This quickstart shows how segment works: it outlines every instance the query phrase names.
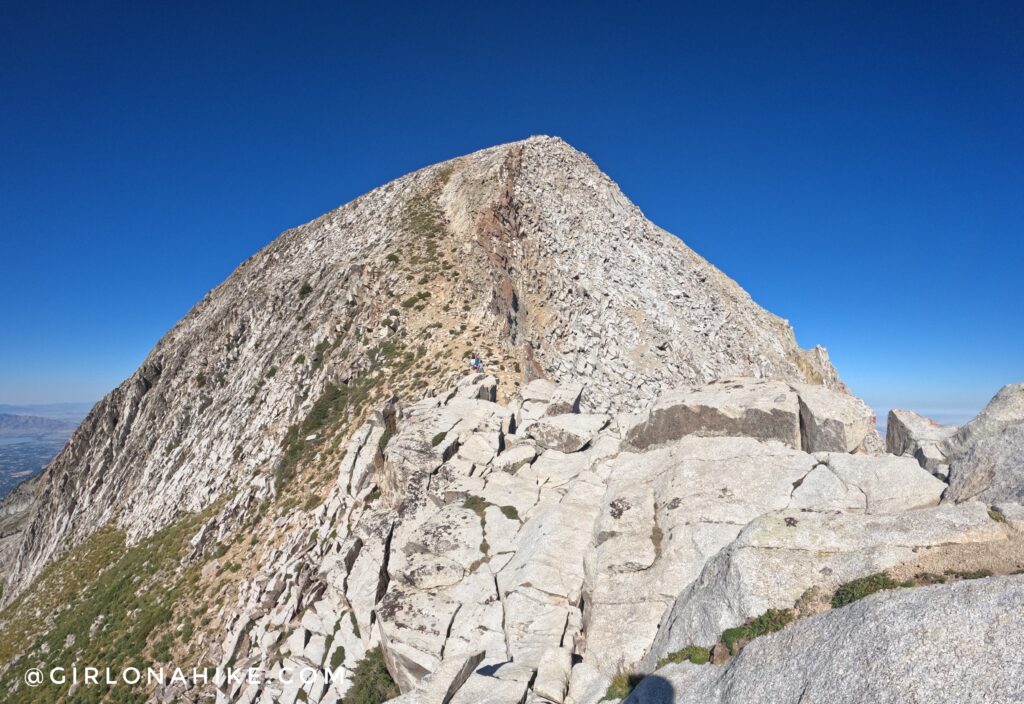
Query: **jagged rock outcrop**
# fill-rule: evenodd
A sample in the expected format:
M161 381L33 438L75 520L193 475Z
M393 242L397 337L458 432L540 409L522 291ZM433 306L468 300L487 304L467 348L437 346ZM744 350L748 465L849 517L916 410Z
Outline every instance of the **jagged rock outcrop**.
M945 456L950 458L949 487L943 499L958 502L974 498L990 503L1001 502L1024 502L1024 384L1011 384L1003 387L978 416L945 440L942 447Z
M404 693L395 704L433 701L515 703L527 696L571 704L595 704L619 669L647 669L684 642L708 640L766 608L789 608L810 588L834 590L841 582L881 570L980 568L964 555L983 556L1001 566L1024 565L1019 531L1008 521L997 521L981 503L937 506L944 485L910 458L846 453L807 453L780 442L733 435L689 435L640 451L623 446L628 429L604 418L589 429L589 441L570 452L539 446L530 432L544 420L582 414L549 414L549 406L579 390L524 388L507 407L491 400L494 378L470 374L451 391L394 409L393 431L381 450L386 414L377 414L351 436L334 491L312 520L289 529L284 548L267 556L267 567L241 592L247 596L220 651L221 664L237 660L265 668L334 662L335 680L303 689L306 700L336 703L353 683L357 660L377 647ZM227 691L229 701L293 701L298 692L245 684ZM530 399L531 423L516 421Z
M940 424L913 411L893 409L889 412L887 422L886 449L888 453L914 457L922 467L938 476L944 477L948 475L948 460L942 443L959 430L956 426Z

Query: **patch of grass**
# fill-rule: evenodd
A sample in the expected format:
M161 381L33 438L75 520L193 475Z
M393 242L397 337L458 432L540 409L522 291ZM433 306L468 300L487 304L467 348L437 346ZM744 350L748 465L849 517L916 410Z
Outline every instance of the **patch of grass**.
M366 652L364 658L358 662L352 674L352 683L342 700L342 704L379 704L399 695L400 691L387 669L383 654L379 646Z
M386 260L391 263L394 264L398 263L399 259L398 255L394 253L390 253L386 256Z
M312 286L308 282L304 282L300 288L298 294L300 299L303 299L310 295L313 291Z
M483 520L485 515L485 510L490 504L480 497L473 495L468 495L463 502L463 507L474 511Z
M500 507L500 510L505 517L509 519L518 521L520 517L519 518L518 510L514 506L506 505Z
M303 421L290 427L283 441L284 454L275 469L275 486L279 492L293 477L300 461L313 454L321 438L306 439L320 434L325 428L343 418L352 410L360 407L366 402L372 382L364 377L348 385L337 386L328 384Z
M434 447L438 446L444 440L447 435L447 432L440 432L435 434L431 440L431 446Z
M988 514L991 519L995 521L1003 523L1008 523L1007 519L1005 515L999 508L995 507L990 507L988 510Z
M978 569L980 570L958 571L947 571L946 574L953 577L964 580L971 580L984 578L993 576L993 572L986 569Z
M687 661L699 665L707 664L710 660L710 649L694 645L689 646L668 655L658 661L657 667L660 668L668 664L679 663Z
M346 656L346 653L344 647L339 646L334 652L331 657L331 662L330 664L331 670L335 670L343 664Z
M840 586L832 597L831 604L833 608L839 608L854 602L879 591L895 589L901 586L886 573L877 573L848 582Z
M385 430L378 442L379 449L383 451L389 443L392 436L392 432Z
M266 378L273 378L276 374L278 370L277 366L273 366L267 371L266 376Z
M743 625L725 630L721 637L721 641L725 644L731 654L736 654L746 643L755 638L775 632L780 630L794 620L795 616L794 612L788 609L784 610L770 609L764 613L748 621Z
M195 378L198 388L204 388L207 382L207 376L202 372L198 373Z
M41 667L45 672L54 667L65 667L69 673L74 663L98 663L116 672L126 667L144 668L171 659L170 648L177 635L173 621L176 604L198 577L201 564L182 569L180 563L190 547L189 540L210 511L180 521L127 548L122 531L105 526L59 560L50 564L30 587L0 614L0 660L9 666L0 679L0 691L6 691L2 701L29 704L70 701L81 702L146 702L145 678L137 688L121 683L112 688L102 683L79 689L74 698L68 699L68 685L21 686L15 691L14 683L27 667ZM191 623L180 632L182 640L191 636Z
M624 699L630 695L639 682L643 679L643 675L632 673L619 673L614 676L607 690L601 701L620 699Z

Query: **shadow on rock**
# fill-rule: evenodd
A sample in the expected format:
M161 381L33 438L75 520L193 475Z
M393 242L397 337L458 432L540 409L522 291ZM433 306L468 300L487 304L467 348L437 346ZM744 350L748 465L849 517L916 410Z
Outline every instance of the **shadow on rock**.
M624 700L622 704L675 704L676 700L674 687L667 679L657 675L649 675L641 680L630 695Z

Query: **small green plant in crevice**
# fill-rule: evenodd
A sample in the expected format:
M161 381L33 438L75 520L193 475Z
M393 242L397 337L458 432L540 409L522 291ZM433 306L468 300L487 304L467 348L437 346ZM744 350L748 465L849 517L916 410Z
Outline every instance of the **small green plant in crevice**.
M1008 522L1006 517L1004 513L997 507L992 506L988 510L988 514L991 519L998 522L1004 523Z
M485 511L488 505L490 504L480 497L473 495L467 495L463 502L463 507L475 512L482 521L485 516Z
M895 589L903 585L893 580L887 573L877 573L868 576L850 581L840 586L832 597L831 604L832 608L839 608L854 602L879 591Z
M782 610L770 609L764 613L748 621L740 626L728 629L722 633L721 639L731 654L735 655L746 643L755 638L775 632L780 630L793 621L796 613L789 609Z
M621 699L628 697L643 678L643 675L629 672L620 672L613 677L601 701Z
M378 448L382 451L386 448L391 439L393 435L390 430L385 430L378 442Z
M963 580L971 580L984 578L993 576L993 572L986 569L977 569L979 570L957 571L948 571L945 573L949 576Z
M445 438L447 436L447 432L442 431L434 435L431 441L431 446L434 447L438 446Z
M508 505L500 506L500 510L505 517L509 519L518 521L520 519L518 511L515 506Z
M298 294L300 299L304 299L312 293L313 289L311 285L307 282L304 282L300 288Z
M195 380L199 388L204 388L207 382L207 376L202 372L201 372L196 375Z
M652 527L651 540L654 547L656 558L661 556L664 534L661 528L656 524Z
M332 653L330 665L331 670L335 670L343 664L346 656L346 652L344 647L340 646Z
M379 704L397 696L401 693L387 669L382 650L379 646L366 652L365 656L357 663L352 675L351 685L342 700L342 704Z
M674 652L659 660L656 668L660 668L668 664L681 663L687 661L699 665L707 664L710 660L710 649L694 645L690 645L676 652Z

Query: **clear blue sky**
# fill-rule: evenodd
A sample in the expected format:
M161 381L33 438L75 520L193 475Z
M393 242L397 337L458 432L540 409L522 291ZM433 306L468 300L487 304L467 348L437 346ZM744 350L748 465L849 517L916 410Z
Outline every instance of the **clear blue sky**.
M1017 2L688 3L665 5L510 3L368 3L32 2L0 5L0 403L95 400L131 372L162 333L245 258L280 233L412 169L483 147L540 133L560 135L593 158L649 216L738 280L763 306L792 321L802 345L824 344L853 389L876 405L972 413L1003 383L1024 379L1024 243L1024 4Z

